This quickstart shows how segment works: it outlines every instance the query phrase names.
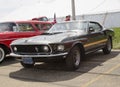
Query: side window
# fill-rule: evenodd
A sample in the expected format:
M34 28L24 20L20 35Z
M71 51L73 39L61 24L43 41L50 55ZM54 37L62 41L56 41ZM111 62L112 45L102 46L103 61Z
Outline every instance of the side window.
M16 24L14 23L0 23L0 32L5 32L14 31L14 27L16 27Z
M93 22L89 23L89 29L90 27L94 29L94 32L98 32L102 30L102 27L97 23L91 23Z
M35 24L36 27L40 30L41 30L41 24Z
M87 22L83 22L82 25L80 25L82 29L86 32L87 32L88 23Z
M34 31L34 30L31 24L27 23L20 23L22 24L18 24L20 31Z
M39 18L39 21L47 21L49 20L45 17L41 18Z
M35 24L36 27L40 30L49 30L52 26L52 24Z

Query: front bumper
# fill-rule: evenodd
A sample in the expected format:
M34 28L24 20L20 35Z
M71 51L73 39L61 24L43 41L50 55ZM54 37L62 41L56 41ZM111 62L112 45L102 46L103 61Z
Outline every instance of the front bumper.
M45 58L54 57L65 56L69 53L67 52L63 53L57 54L43 55L22 55L11 53L10 56L17 57L29 57L34 58L47 57Z

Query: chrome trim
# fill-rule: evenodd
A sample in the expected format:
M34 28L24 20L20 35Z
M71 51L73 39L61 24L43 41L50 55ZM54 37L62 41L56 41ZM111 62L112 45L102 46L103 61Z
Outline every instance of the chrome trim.
M55 57L60 56L64 56L68 54L68 52L64 52L66 53L55 54L45 55L20 55L18 54L10 53L10 56L17 57L37 57L35 58L40 57Z
M52 47L48 44L30 44L20 45L20 44L18 45L25 47L23 46L29 45L34 46L35 45L40 46L41 45L48 46L50 50L49 53L51 54L53 52ZM11 46L18 46L16 45L11 45L10 47L12 52L14 52L14 51Z
M52 53L53 52L52 47L48 44L47 46L49 47L51 51L49 52Z

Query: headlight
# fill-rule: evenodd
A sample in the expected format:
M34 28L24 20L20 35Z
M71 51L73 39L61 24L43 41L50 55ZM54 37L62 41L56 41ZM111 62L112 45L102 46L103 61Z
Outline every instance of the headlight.
M13 50L16 51L17 51L17 47L13 47Z
M45 52L48 52L49 50L48 46L44 46L43 49Z
M57 51L64 51L64 45L58 45L57 47Z

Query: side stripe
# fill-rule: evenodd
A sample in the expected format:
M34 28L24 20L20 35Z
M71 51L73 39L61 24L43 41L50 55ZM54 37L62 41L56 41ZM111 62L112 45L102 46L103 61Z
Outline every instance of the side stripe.
M85 43L84 47L88 47L94 45L105 42L108 40L106 39L98 41L92 43L86 44Z

